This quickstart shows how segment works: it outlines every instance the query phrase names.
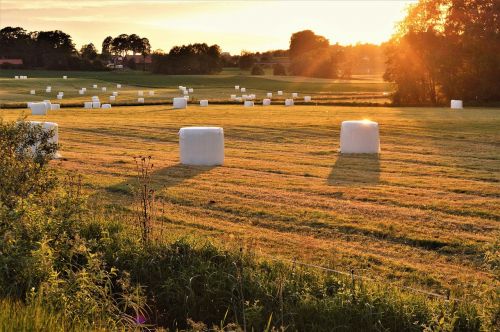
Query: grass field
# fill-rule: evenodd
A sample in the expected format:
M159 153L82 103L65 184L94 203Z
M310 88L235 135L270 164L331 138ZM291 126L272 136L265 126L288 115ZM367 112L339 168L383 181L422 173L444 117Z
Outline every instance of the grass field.
M253 93L257 95L257 99L263 98L267 92L274 92L274 100L282 101L285 97L289 98L292 92L299 92L301 97L305 94L311 95L314 103L343 102L388 103L388 98L383 92L391 91L391 85L382 81L379 76L362 76L356 77L351 80L337 80L306 78L289 76L283 77L278 77L270 75L260 76L251 76L246 72L235 70L226 70L218 75L157 75L135 71L113 72L74 72L30 71L0 70L0 104L5 106L24 105L28 101L40 101L46 99L57 101L56 96L59 91L64 92L64 99L58 100L61 104L82 103L89 100L94 95L99 96L102 102L108 101L112 91L120 92L115 103L137 103L137 90L144 90L145 103L171 102L171 98L179 95L178 85L182 85L195 88L191 100L208 99L213 102L218 101L228 101L231 94L237 94L233 85L239 85L247 89L247 94ZM13 76L27 74L29 80L15 80ZM79 95L78 90L83 87L87 88L86 95ZM284 96L279 98L275 93L279 90L284 90ZM52 93L44 92L47 85L52 87ZM155 90L155 96L148 96L148 90ZM116 89L116 83L122 83L122 89ZM32 89L36 89L36 95L29 94ZM93 84L98 84L97 90L92 88ZM101 87L106 87L108 91L102 92ZM67 80L62 79L63 75L69 76Z
M245 108L235 105L214 105L207 108L192 106L185 110L172 110L170 106L117 107L110 110L85 110L78 108L66 108L43 117L29 115L28 120L57 121L63 160L53 162L54 167L83 175L85 185L94 200L116 209L130 206L132 199L130 185L134 183L135 166L133 156L151 154L154 164L153 181L164 201L165 213L156 227L164 234L207 238L226 246L252 245L262 257L294 258L343 270L353 269L358 273L375 279L397 281L407 285L440 291L451 289L457 297L464 293L479 299L485 290L498 287L500 196L499 109L470 108L462 110L435 108L409 108L306 106L287 108L280 106ZM178 162L178 128L192 125L223 126L225 133L225 166L209 168L181 166ZM379 157L364 155L338 155L339 127L342 120L368 118L380 123L382 151ZM21 116L24 110L1 110L3 120L12 121Z

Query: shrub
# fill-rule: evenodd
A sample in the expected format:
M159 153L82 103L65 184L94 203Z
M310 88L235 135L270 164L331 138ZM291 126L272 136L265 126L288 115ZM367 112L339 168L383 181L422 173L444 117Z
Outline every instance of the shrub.
M284 66L281 64L278 63L274 64L272 68L273 68L273 75L278 76L286 76L286 70Z
M251 75L264 75L265 73L263 68L259 65L254 65L251 70Z

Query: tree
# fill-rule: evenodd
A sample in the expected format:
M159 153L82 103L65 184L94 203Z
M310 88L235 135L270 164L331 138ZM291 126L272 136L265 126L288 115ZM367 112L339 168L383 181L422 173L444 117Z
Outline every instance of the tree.
M264 69L259 65L254 65L251 70L251 75L265 75Z
M325 37L317 35L311 30L305 30L292 34L290 41L289 54L292 59L314 50L323 49L327 49L329 46L329 41Z
M114 38L111 43L111 50L112 54L118 55L125 56L127 52L131 49L129 42L129 36L126 34L120 34L120 35Z
M113 39L110 35L103 40L102 45L101 56L102 54L103 58L107 59L110 57L111 53L111 48Z
M82 46L80 50L80 54L83 58L87 59L92 60L96 59L98 54L97 55L97 50L93 44L91 42L90 44L86 44Z
M242 51L241 55L239 59L239 65L240 69L245 70L249 70L255 63L256 62L255 55L251 53L246 51Z
M138 48L138 53L140 53L143 57L143 71L145 71L146 67L146 56L150 54L151 52L151 47L148 38L141 38L141 42Z
M273 65L273 75L276 76L286 76L286 70L284 66L281 64L277 63Z

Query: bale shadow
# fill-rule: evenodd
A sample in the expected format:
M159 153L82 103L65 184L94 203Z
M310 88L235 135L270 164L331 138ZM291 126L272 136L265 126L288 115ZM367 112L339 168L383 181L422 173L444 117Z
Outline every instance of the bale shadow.
M154 168L150 176L151 182L151 187L156 190L164 190L177 185L187 180L210 171L217 166L196 166L184 165L179 163L174 165L155 170ZM109 186L105 189L109 192L128 195L132 195L134 188L138 186L138 181L135 176L131 176L129 179L117 184Z
M372 185L376 185L380 183L380 158L378 154L343 154L339 153L336 161L327 180L328 185L355 186Z

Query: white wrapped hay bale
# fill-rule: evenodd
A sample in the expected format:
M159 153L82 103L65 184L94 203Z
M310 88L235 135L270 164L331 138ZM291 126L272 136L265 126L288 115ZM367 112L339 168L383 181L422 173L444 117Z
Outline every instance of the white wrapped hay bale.
M254 105L254 101L246 100L244 102L244 107L253 107Z
M144 98L140 97L142 98L138 98L138 103L144 103Z
M104 93L105 91L106 93L107 89L106 87L102 87L101 89Z
M16 76L13 78L18 79L19 79L19 76Z
M102 104L101 108L106 109L110 109L111 108L111 104Z
M236 95L235 94L231 94L230 97L231 100L235 100L236 99Z
M189 93L193 93L194 91L194 89L192 88L190 88L188 89Z
M180 90L184 90L186 88L183 86L178 86L179 91Z
M59 94L55 97L60 100L63 98L63 95L59 95Z
M200 106L203 107L207 107L208 105L208 100L200 100Z
M94 102L95 101L99 101L99 97L97 96L92 96L92 101Z
M28 121L33 126L37 125L41 125L43 130L46 131L51 131L53 135L48 141L48 143L54 144L58 144L58 124L53 122ZM56 151L54 155L54 158L60 158L61 154L60 153ZM33 152L34 152L38 144L35 144L35 145L31 147Z
M155 92L151 90L151 91L148 92L149 96L154 96L155 94Z
M240 86L239 85L235 85L234 89L235 87L235 90L239 90L240 88Z
M238 102L242 102L243 100L243 98L241 97L237 97L234 99Z
M50 110L59 110L60 108L60 104L51 104L50 106Z
M27 102L27 108L31 108L31 105L34 103L32 102Z
M283 96L283 91L279 90L281 91L277 91L277 94L281 96L282 94Z
M51 104L50 100L44 100L43 103L44 103L47 110L47 111L51 109Z
M46 90L46 93L51 93L51 88L46 88L45 92Z
M122 85L121 84L117 84L116 86L118 89L122 87Z
M183 97L186 101L189 101L190 100L190 96L188 95L187 95Z
M186 95L188 95L188 90L183 90L183 94Z
M292 98L298 98L298 93L292 93Z
M101 103L98 101L93 101L92 104L92 108L99 108L101 107Z
M173 98L173 108L176 109L183 109L187 107L187 99L183 97L175 97L177 98Z
M222 165L224 161L224 136L223 129L219 127L185 127L180 129L179 134L180 160L181 164L207 166Z
M267 98L265 98L264 100L263 98L262 104L263 106L267 106L271 105L271 99Z
M463 101L461 100L451 100L451 101L450 105L452 109L463 109Z
M85 92L86 92L86 88L84 86L81 90Z
M91 109L93 105L93 102L89 101L91 102L84 102L84 108L87 109Z
M67 76L63 76L63 79L66 80L67 78Z
M304 96L304 102L311 102L311 96Z
M256 95L255 94L251 94L247 97L252 100L256 98Z
M272 98L272 94L273 93L269 92L266 94L267 98Z
M240 91L242 92L246 92L246 88L241 88Z
M356 121L343 121L341 125L340 142L340 153L380 153L379 128L378 123L368 120Z
M36 93L36 91L34 90L30 90L30 94L33 95L37 94Z
M285 106L294 106L294 100L292 99L285 99Z
M117 98L113 95L109 96L109 98L110 101L115 101L116 99Z
M116 97L117 95L118 97L118 92L112 92L112 96Z
M244 100L250 99L248 95L244 94L242 96L243 101Z
M143 96L144 95L143 91L139 90L138 92L138 96Z
M98 86L97 84L93 84L93 88L95 89L99 87Z
M48 111L48 109L46 103L42 102L32 102L29 106L33 115L46 115Z
M83 96L84 92L83 90L79 90L78 92L81 96L82 94Z

